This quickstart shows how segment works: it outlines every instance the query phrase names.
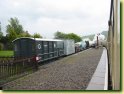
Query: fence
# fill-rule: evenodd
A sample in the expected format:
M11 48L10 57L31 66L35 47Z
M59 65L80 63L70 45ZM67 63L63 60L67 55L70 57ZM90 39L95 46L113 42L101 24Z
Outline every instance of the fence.
M34 61L33 63L33 58L22 58L24 59L20 58L16 58L16 59L12 57L7 57L9 58L5 57L0 57L0 84L1 86L4 82L5 84L5 80L10 78L14 76L25 72L30 70L34 70L38 68L37 64L38 63Z

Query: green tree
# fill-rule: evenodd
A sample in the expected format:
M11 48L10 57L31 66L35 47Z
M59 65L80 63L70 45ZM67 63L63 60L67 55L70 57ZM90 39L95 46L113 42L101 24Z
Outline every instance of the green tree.
M2 43L0 43L0 51L3 50L4 47Z
M54 38L57 39L66 39L66 34L58 31L54 34Z
M66 35L66 39L72 39L76 42L74 43L79 42L82 40L81 37L73 33L70 33Z
M81 37L73 33L66 34L58 31L54 34L54 38L57 39L72 39L76 42L78 42L82 40Z
M34 33L32 37L35 38L42 38L42 36L38 33Z
M21 35L19 34L24 33L24 31L22 25L19 24L19 20L16 18L10 18L9 23L6 27L7 29L6 28L7 35L10 39L10 41L11 41L18 37L18 35Z
M18 37L31 37L31 35L27 32L29 31L26 31L18 35Z
M3 34L0 30L0 41L3 36Z
M10 40L8 36L6 35L7 36L3 36L0 41L3 45L4 49L8 50L12 50L12 42L10 42Z
M1 21L0 24L0 50L3 50L3 44L1 43L2 41L3 34L1 30Z
M17 34L13 28L9 28L9 30L8 28L9 32L6 36L10 39L10 42L15 39L17 38Z
M1 21L0 24L0 41L3 35L2 31L1 30Z

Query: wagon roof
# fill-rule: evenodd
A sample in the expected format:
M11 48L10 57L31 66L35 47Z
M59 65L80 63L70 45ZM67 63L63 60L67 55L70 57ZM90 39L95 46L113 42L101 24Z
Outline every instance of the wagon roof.
M24 39L30 39L38 41L62 41L64 40L56 39L48 39L36 38L32 38L26 37L22 37L20 38L16 38L16 39L11 42L13 42L17 40Z

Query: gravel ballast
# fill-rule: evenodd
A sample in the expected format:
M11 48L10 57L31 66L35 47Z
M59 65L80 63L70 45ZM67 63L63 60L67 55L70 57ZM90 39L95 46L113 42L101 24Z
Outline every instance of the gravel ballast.
M39 70L36 72L23 77L16 80L12 81L8 83L3 86L3 90L84 90L86 89L95 70L101 57L101 56L103 49L101 48L97 49L90 49L80 52L76 54L71 55L60 59L47 64L45 64L39 67Z

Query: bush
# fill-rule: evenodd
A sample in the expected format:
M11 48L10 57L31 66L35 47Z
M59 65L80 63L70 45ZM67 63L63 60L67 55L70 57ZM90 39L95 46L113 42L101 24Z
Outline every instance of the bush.
M3 50L4 46L1 42L0 45L0 50Z
M7 43L5 47L5 50L13 50L13 43Z

